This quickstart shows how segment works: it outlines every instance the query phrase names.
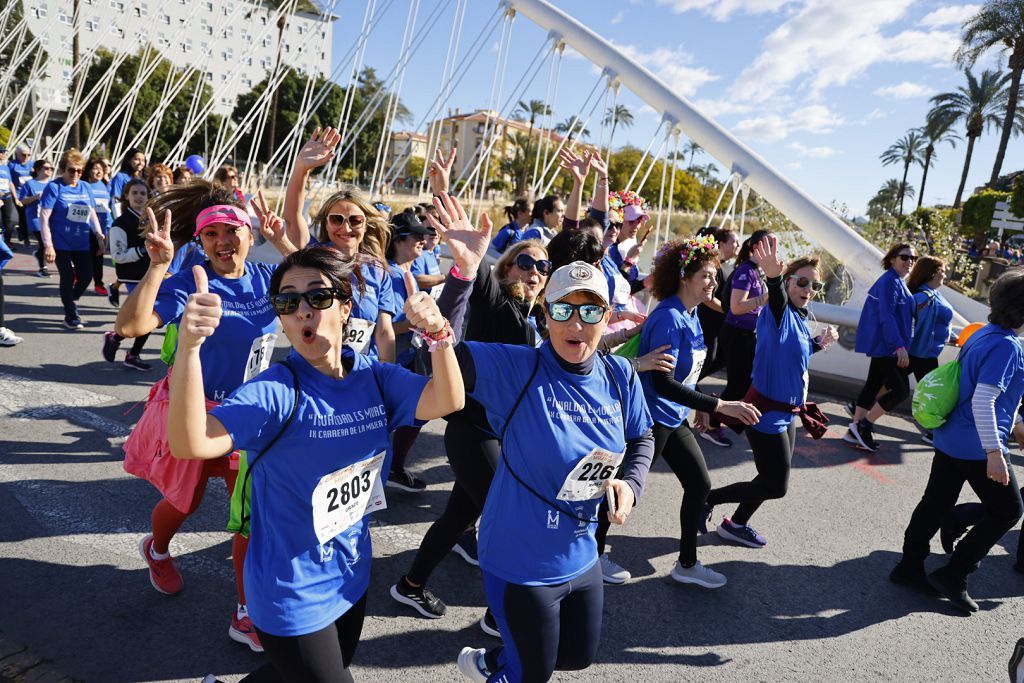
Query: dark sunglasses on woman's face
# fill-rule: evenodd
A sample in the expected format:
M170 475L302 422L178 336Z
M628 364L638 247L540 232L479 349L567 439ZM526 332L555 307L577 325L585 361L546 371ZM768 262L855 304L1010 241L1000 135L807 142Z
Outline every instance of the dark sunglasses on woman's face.
M550 260L542 259L536 259L525 253L521 253L516 256L514 263L520 269L527 272L535 268L540 275L547 276L551 270L551 264Z
M789 279L797 286L801 288L809 288L816 292L820 292L823 288L825 283L820 281L813 281L806 277L790 277Z
M898 258L905 262L914 263L919 258L915 255L905 254L898 254Z
M565 302L547 303L547 311L552 320L559 322L567 322L572 316L574 311L578 311L580 319L585 323L593 325L598 323L604 318L607 308L603 306L595 304L572 304Z
M330 214L327 216L328 224L333 227L341 227L347 222L353 229L357 229L365 223L365 217L361 215L346 216L342 214Z
M298 308L300 299L304 299L311 308L318 310L324 310L331 307L335 298L343 300L338 290L334 288L318 288L301 293L294 292L282 293L271 296L270 300L277 314L286 315L294 313Z

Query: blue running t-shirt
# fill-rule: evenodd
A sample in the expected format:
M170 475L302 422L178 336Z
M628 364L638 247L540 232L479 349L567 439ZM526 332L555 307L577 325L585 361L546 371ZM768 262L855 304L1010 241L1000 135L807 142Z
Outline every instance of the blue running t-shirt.
M642 356L654 349L666 345L671 347L664 352L675 357L674 378L691 389L696 386L707 352L702 330L696 310L688 313L676 294L660 302L645 322L641 334L637 355ZM673 429L679 427L690 414L691 409L658 394L653 385L650 371L640 374L644 393L653 418L657 423Z
M74 186L68 185L60 177L48 183L44 189L39 205L39 209L50 209L49 225L54 249L60 251L88 251L90 247L89 233L92 229L90 222L90 213L95 207L94 199L91 188L85 182L79 182Z

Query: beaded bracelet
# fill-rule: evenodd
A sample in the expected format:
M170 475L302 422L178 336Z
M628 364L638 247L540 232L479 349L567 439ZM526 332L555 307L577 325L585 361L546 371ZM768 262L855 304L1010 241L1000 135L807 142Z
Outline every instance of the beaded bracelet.
M416 334L423 340L427 347L427 352L432 353L439 349L447 348L454 345L455 341L454 333L449 321L445 319L444 327L436 332L431 333L424 330L415 329Z

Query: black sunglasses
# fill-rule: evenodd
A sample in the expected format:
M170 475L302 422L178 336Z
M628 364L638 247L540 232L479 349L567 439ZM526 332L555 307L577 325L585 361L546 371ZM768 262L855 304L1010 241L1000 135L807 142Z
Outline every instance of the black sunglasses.
M898 254L898 258L905 262L915 263L918 257L914 255L902 254Z
M578 311L580 319L585 323L593 325L599 323L604 317L607 310L607 307L596 304L572 304L565 302L547 303L547 311L552 320L559 322L565 322L569 320L575 311Z
M805 288L809 287L815 292L820 292L826 283L815 280L813 281L806 277L791 277L787 278L794 282L798 287Z
M294 313L298 308L300 299L304 299L311 308L318 310L324 310L331 307L335 298L344 301L339 291L335 288L318 288L301 293L294 292L280 293L269 297L272 304L277 314L286 315Z
M551 270L551 261L544 259L535 259L528 254L524 253L519 253L514 260L515 265L520 269L524 271L529 271L535 268L540 275L546 276L550 274Z

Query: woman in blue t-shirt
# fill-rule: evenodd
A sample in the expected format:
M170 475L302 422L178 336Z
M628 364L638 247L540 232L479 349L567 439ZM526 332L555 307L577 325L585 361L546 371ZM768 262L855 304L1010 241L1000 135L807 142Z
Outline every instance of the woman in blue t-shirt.
M728 503L740 503L731 518L726 517L717 528L717 534L724 539L754 548L765 547L767 540L749 525L749 520L765 500L780 499L786 495L795 441L794 411L807 401L809 359L812 353L826 348L836 341L837 335L830 325L823 334L813 338L807 323L809 302L824 285L820 278L819 260L815 257L801 257L785 265L777 256L777 237L771 235L752 249L766 276L769 301L758 317L756 351L754 361L752 385L746 398L763 413L758 423L747 428L746 434L753 453L757 474L753 481L737 483L714 489L708 495L704 517L710 521L713 506Z
M206 405L211 407L269 366L276 338L277 319L268 297L270 281L277 266L246 261L254 239L248 212L224 189L199 179L188 185L176 186L155 199L145 211L150 229L145 246L151 260L148 269L119 310L114 332L122 338L140 337L166 325L178 325L196 283L191 270L168 277L168 267L174 255L174 246L198 239L208 259L202 266L211 292L219 296L226 313L217 330L201 347ZM181 464L168 456L166 408L169 375L154 386L144 415L125 444L125 470L149 481L164 495L152 511L153 532L142 539L138 550L148 565L151 585L162 594L177 594L183 586L183 578L169 550L170 541L188 517L198 509L210 478L223 478L232 492L240 465L238 455L192 464ZM232 544L238 599L228 636L258 652L263 650L248 615L241 570L249 540L238 530ZM294 251L284 234L281 220L260 205L262 234L284 254Z
M922 255L914 265L906 283L914 298L913 335L908 351L909 355L908 373L912 373L918 382L939 365L938 358L944 346L951 341L953 309L939 291L947 274L946 266L940 258ZM931 432L926 431L922 439L929 444L933 441Z
M506 206L503 210L508 220L507 224L500 229L491 242L488 255L495 260L500 257L509 246L523 240L525 227L530 223L532 208L528 199L518 197L511 206Z
M82 179L85 163L85 157L74 148L63 153L58 165L61 176L46 185L39 203L40 227L46 263L56 263L60 276L59 289L64 312L64 326L75 331L84 327L78 313L77 301L88 287L92 276L92 258L90 233L95 235L97 248L102 251L105 239L96 211L92 190Z
M1024 428L1018 413L1024 393L1024 346L1018 336L1024 331L1024 271L1011 271L1001 276L991 288L989 323L972 335L960 352L959 402L943 424L934 430L935 453L924 494L914 511L905 532L902 558L889 576L894 582L941 595L962 611L972 613L980 609L968 593L968 578L1000 538L1021 518L1024 508L1014 471L1006 465L1011 435L1020 443L1024 443ZM955 546L946 565L926 575L924 563L930 551L930 541L953 508L966 482L981 501L985 513Z
M268 296L293 349L285 363L274 366L232 392L222 404L208 413L203 406L211 357L203 358L203 350L229 320L232 311L207 283L206 270L194 267L194 288L182 315L168 417L171 449L176 458L217 461L238 448L251 453L251 546L244 566L250 613L270 662L252 677L275 675L279 681L352 681L349 667L361 633L372 555L367 513L385 507L383 484L390 433L399 427L437 418L463 407L465 391L452 345L451 329L428 294L415 293L406 300L403 312L412 325L432 338L433 379L354 353L344 342L344 327L352 309L352 262L334 250L320 247L299 251L287 256L270 281Z
M336 129L328 128L321 133L318 129L297 155L287 189L283 215L290 241L299 248L315 244L335 247L345 258L358 258L363 261L360 267L366 290L354 294L352 315L346 330L346 343L352 349L387 362L395 362L395 334L392 321L400 309L395 305L390 278L386 269L385 253L389 234L387 218L355 187L346 187L330 195L319 208L310 225L306 218L306 184L312 171L327 164L333 159L334 150L341 138Z
M726 584L726 576L704 566L697 560L696 537L702 526L702 514L710 486L710 479L703 455L687 419L695 409L694 422L698 429L707 429L709 414L718 413L739 419L743 424L752 425L760 419L760 413L747 403L720 399L700 392L696 386L707 352L697 312L698 306L711 300L716 285L715 276L718 265L717 246L713 237L676 240L664 245L657 255L652 276L652 292L661 301L645 321L637 353L643 355L659 347L668 346L667 352L676 360L673 373L654 371L642 373L641 378L646 400L654 420L655 456L662 456L682 485L684 493L679 512L680 528L679 555L670 576L677 582L715 589Z
M118 218L123 208L119 199L123 196L124 187L131 179L143 177L147 162L146 154L138 148L130 148L124 154L121 161L119 171L110 179L109 194L111 211L113 218Z
M110 189L109 184L104 177L104 166L101 159L93 157L86 163L83 182L91 188L94 199L96 213L104 235L107 236L113 221L110 209ZM104 285L103 270L103 258L104 252L97 243L95 237L90 235L90 250L92 254L92 262L94 290L98 295L105 296L109 293Z
M556 195L547 195L536 201L531 212L531 224L523 233L522 240L537 240L546 245L562 227L566 209L563 200Z
M46 267L45 255L42 241L39 215L38 210L43 191L50 181L54 168L51 163L42 159L37 159L33 164L30 178L22 182L19 189L19 200L22 205L27 225L27 236L35 236L38 246L35 252L38 266L37 277L50 277L50 273Z
M857 399L852 421L843 440L861 449L873 452L879 450L873 435L873 426L883 415L903 402L909 395L909 382L906 370L910 361L908 349L911 343L915 305L914 297L904 281L918 257L916 251L910 244L900 243L891 246L880 262L884 272L868 291L857 327L856 352L866 354L870 359L868 375Z

